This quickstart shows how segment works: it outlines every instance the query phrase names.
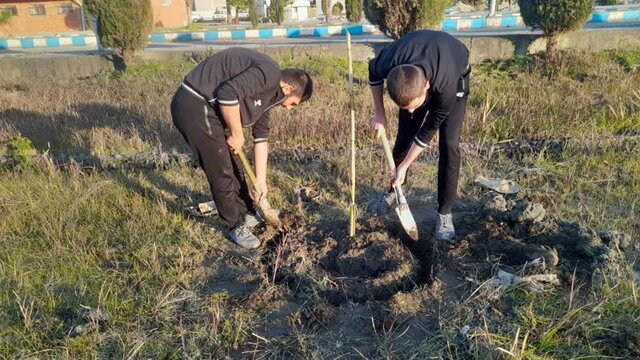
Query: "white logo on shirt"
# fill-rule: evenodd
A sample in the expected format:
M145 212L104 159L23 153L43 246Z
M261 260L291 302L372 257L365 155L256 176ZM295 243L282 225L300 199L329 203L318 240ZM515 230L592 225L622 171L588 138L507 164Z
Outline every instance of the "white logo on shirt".
M254 104L255 107L262 106L262 104L261 100L256 100L255 99Z

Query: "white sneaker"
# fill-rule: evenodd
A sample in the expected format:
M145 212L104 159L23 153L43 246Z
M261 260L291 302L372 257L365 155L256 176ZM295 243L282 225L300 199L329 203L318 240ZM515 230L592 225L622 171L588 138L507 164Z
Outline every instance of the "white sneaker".
M383 194L377 199L368 205L367 210L368 212L376 214L380 214L385 213L391 210L396 203L396 195L395 190L391 192L387 192Z
M253 228L263 223L265 221L257 214L255 215L249 212L244 215L244 225L250 228Z
M435 235L436 239L442 241L452 241L455 237L455 231L452 218L452 214L447 214L443 215L439 213L436 220L436 224Z

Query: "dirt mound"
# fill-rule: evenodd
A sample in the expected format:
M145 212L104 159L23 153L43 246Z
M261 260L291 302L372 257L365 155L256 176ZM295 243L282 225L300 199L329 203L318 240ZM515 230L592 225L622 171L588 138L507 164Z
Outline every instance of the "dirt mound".
M317 342L331 348L345 339L372 339L402 324L401 341L417 342L438 331L442 312L465 306L474 315L465 320L467 329L474 329L488 319L493 324L500 324L503 314L512 310L506 297L499 296L502 289L519 284L532 291L570 285L574 274L597 285L598 274L614 268L621 258L614 256L621 250L640 255L637 244L629 236L614 232L602 232L554 218L543 204L489 193L485 199L461 201L454 216L458 239L451 243L436 242L431 232L434 220L429 203L411 207L422 233L418 243L407 242L394 217L360 219L357 237L348 237L343 223L319 223L316 228L304 223L304 216L290 214L284 218L285 231L269 229L264 236L265 244L260 253L241 250L231 244L206 262L204 291L208 294L224 293L235 302L249 308L262 319L256 332L268 339L295 337L301 327L315 332ZM275 342L269 350L284 357L302 357L298 351ZM323 211L320 202L306 201L301 196L298 209L315 206L314 211ZM359 350L370 355L376 352L376 341L364 342ZM552 279L546 283L532 283L538 279Z
M288 239L289 245L282 253L275 282L286 283L288 287L300 293L315 294L326 299L331 304L338 305L349 301L358 303L374 300L386 300L398 292L410 290L418 281L419 263L399 239L393 237L379 228L367 228L354 238L346 236L327 236L321 232Z

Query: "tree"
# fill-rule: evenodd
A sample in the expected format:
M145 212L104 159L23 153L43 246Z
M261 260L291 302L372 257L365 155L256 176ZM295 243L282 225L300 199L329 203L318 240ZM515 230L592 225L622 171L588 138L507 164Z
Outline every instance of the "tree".
M259 17L258 13L257 0L248 0L249 2L249 16L252 27L256 28L258 26L259 22Z
M362 0L346 0L346 15L348 20L353 23L359 23L362 19L363 4Z
M193 4L194 0L185 0L185 6L187 7L188 17L188 24L191 25L192 23L192 12Z
M409 32L421 29L428 28L436 29L440 27L446 8L450 6L452 0L364 0L365 17L374 25L378 27L386 36L397 39Z
M324 13L325 17L325 22L329 24L330 18L331 0L322 0L321 4L323 13Z
M232 13L231 12L230 8L233 7L235 8L235 16L234 23L237 24L239 23L239 11L242 10L247 9L249 4L248 3L249 0L226 0L226 4L227 8L228 16Z
M149 0L84 0L85 8L88 13L96 18L97 22L97 29L94 29L98 36L100 42L103 46L112 48L123 62L124 67L131 61L135 52L145 47L152 29L152 8Z
M11 12L7 11L0 11L0 25L3 25L9 23L10 20L12 15Z
M338 2L332 6L332 12L331 10L332 15L336 16L340 16L342 13L344 9L342 3Z
M270 5L267 10L267 16L270 21L276 23L280 26L284 21L285 13L284 8L293 0L271 0Z
M518 0L522 17L526 25L543 31L547 40L547 55L551 58L556 57L558 36L563 33L578 29L584 26L594 8L594 0Z

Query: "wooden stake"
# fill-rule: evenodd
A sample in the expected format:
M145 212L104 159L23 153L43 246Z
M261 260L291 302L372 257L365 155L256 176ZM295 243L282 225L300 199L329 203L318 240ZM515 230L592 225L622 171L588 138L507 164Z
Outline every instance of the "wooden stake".
M355 105L354 100L353 77L353 65L352 50L351 35L349 31L347 31L348 73L348 81L350 101L351 129L351 166L350 187L351 193L350 216L350 222L349 233L351 237L355 236L356 228L356 213L357 213L355 200L356 184L355 152Z

